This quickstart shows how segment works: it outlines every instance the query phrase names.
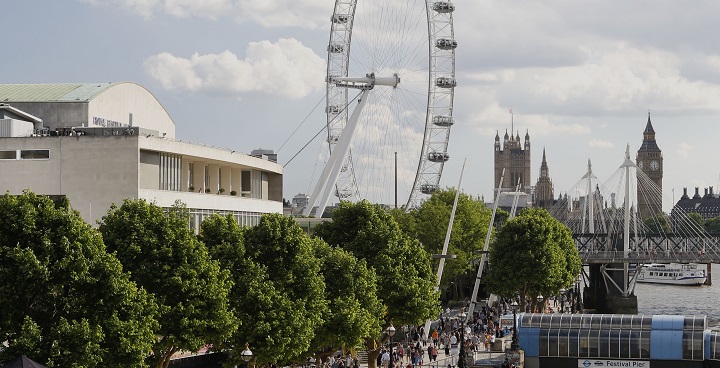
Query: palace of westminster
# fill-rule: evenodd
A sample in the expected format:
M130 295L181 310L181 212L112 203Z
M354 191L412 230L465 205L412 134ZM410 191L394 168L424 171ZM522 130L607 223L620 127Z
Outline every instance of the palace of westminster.
M501 195L499 199L499 206L507 210L511 207L510 198L517 188L528 197L525 205L518 205L518 207L534 206L544 208L556 213L558 208L569 208L567 194L555 196L553 184L549 172L545 149L544 150L538 179L533 187L531 179L531 145L529 132L526 133L522 142L519 132L514 136L506 131L501 143L500 134L496 134L494 145L494 193L498 190L502 177ZM646 187L654 185L662 191L663 167L663 159L662 152L657 143L649 113L643 136L643 141L637 152L635 162L638 169L643 171L650 180L637 183L637 193L650 193L653 189ZM678 210L688 213L692 212L699 213L704 220L720 216L720 195L713 193L713 187L707 188L702 196L696 186L694 196L690 197L685 189L683 195L677 203L673 204L673 211ZM656 214L662 213L662 196L638 195L638 210L640 218L644 219ZM505 174L503 179L503 169Z

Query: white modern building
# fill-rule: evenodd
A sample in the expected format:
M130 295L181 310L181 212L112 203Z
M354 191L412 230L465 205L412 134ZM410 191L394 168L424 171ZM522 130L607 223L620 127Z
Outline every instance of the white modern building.
M263 213L282 213L282 166L273 161L267 151L252 155L179 140L175 138L175 124L160 102L145 88L133 83L104 83L100 84L40 84L34 85L0 84L0 192L18 194L27 189L39 194L66 196L88 223L94 224L104 216L113 203L120 205L125 198L145 199L167 208L179 201L186 205L192 216L190 227L197 229L203 218L213 213L233 214L241 225L255 225Z

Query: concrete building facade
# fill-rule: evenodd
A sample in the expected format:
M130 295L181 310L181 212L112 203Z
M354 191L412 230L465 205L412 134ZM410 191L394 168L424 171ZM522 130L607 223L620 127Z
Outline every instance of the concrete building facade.
M27 189L39 194L66 196L74 209L78 210L87 222L94 224L104 216L112 204L121 204L124 199L145 199L163 207L169 207L179 201L186 205L191 215L190 226L197 229L204 218L213 213L232 214L241 225L255 225L263 213L282 213L282 166L262 155L257 157L228 149L221 149L175 139L175 124L162 106L148 90L134 83L26 85L0 85L0 99L5 105L5 118L0 121L0 147L0 190L16 195ZM23 124L33 124L32 134L27 134L27 130L2 130L2 125Z

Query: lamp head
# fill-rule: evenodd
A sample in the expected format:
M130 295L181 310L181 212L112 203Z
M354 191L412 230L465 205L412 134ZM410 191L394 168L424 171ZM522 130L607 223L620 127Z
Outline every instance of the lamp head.
M250 361L253 355L252 351L249 348L249 344L247 343L245 344L245 348L240 354L243 361L248 362Z
M396 330L392 324L391 322L391 324L386 330L386 331L391 337L395 335Z

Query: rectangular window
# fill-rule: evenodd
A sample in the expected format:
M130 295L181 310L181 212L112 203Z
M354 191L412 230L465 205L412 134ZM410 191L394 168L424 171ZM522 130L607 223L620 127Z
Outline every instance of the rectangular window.
M194 163L190 162L188 165L188 189L192 186L194 190Z
M6 151L0 151L0 160L16 160L17 156L17 151L15 150L8 150Z
M242 196L245 197L249 197L251 192L251 171L242 171L241 174L241 188Z
M45 149L40 149L42 150L21 150L20 154L20 158L23 159L49 159L49 150Z
M160 188L161 190L178 191L180 190L181 175L182 173L180 169L181 157L180 155L165 153L160 153L160 167L159 174Z

